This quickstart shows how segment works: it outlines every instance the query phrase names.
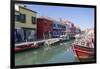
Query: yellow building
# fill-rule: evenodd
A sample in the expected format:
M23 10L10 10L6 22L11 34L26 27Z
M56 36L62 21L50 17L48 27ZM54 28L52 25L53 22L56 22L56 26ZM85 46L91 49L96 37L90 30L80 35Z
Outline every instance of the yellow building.
M19 8L18 6L19 10L15 10L15 42L18 43L23 42L27 42L36 40L36 30L37 24L36 26L37 22L37 19L36 18L37 12L34 11L29 9L26 7L19 6Z
M36 12L26 8L27 7L23 7L19 6L19 10L17 13L18 15L18 12L19 12L20 16L20 18L23 18L19 21L15 21L15 26L18 27L32 28L36 28L36 15L37 13ZM16 11L15 14L16 15ZM32 18L33 18L33 19L32 20Z

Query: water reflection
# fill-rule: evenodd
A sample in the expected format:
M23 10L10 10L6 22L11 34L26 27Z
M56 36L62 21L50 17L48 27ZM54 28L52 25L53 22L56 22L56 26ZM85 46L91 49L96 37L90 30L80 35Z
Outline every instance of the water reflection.
M17 53L15 55L15 65L25 65L40 64L44 64L53 63L57 63L72 62L77 62L78 61L74 56L74 54L72 50L71 45L73 41L67 41L65 42L59 43L48 46L41 46L41 48L31 50L23 52Z

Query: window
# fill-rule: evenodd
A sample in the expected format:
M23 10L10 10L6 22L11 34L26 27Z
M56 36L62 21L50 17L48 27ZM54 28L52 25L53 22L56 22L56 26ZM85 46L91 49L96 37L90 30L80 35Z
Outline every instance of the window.
M15 21L20 21L20 15L16 15L15 13Z
M47 23L43 23L46 25L47 25Z
M53 27L56 27L56 24L53 24Z
M26 21L26 15L24 14L20 14L20 21L23 23L27 22Z
M36 17L33 17L32 15L32 24L36 24Z
M52 27L52 24L50 24L50 27Z
M59 29L60 27L62 26L58 24Z

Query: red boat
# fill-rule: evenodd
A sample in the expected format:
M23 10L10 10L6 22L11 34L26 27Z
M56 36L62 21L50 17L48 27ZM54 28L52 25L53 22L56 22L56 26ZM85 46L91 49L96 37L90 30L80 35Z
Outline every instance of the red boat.
M76 53L76 54L78 58L81 62L84 61L89 61L93 60L94 56L94 48L84 47L85 46L74 45L74 48L73 48Z
M92 35L91 37L89 33L88 35L86 34L81 34L77 36L76 36L75 40L73 44L73 49L76 54L77 58L82 62L86 61L90 61L94 60L94 55L95 57L94 52L94 40ZM93 33L92 32L92 34L93 34Z
M23 51L28 49L37 48L37 45L33 45L35 44L29 42L25 43L15 44L15 52L18 52Z

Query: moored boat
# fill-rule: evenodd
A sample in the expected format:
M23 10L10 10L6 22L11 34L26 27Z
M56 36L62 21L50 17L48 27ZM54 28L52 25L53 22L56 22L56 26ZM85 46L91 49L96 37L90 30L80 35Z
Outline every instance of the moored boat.
M94 56L94 48L90 48L77 45L74 45L74 51L75 51L77 56L80 61L89 61L93 60Z
M73 44L73 49L76 55L79 60L79 61L83 62L88 61L93 61L94 59L94 53L95 55L94 50L94 41L93 43L94 39L90 38L90 35L89 37L88 35L89 38L86 37L88 36L86 35L81 34L77 36L76 37L76 38Z
M15 47L15 52L18 52L30 49L39 47L33 43L26 42L28 43L24 43L16 44Z

